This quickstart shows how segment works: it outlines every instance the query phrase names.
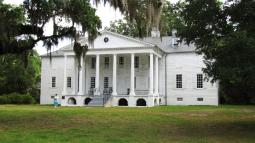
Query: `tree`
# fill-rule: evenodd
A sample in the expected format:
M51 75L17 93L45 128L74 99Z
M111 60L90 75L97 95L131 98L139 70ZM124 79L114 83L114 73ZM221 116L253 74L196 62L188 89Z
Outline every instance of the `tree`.
M80 35L87 33L89 38L89 41L92 42L98 34L97 31L101 26L100 20L95 14L95 9L91 8L89 1L90 0L25 0L23 6L15 7L5 4L0 0L0 8L1 14L0 19L1 28L0 45L0 54L11 53L21 53L28 56L28 51L31 51L38 41L43 41L45 46L50 50L53 45L57 45L60 39L66 37L74 39L74 50L78 58L87 51L87 46L81 46L78 40ZM139 32L139 36L142 37L146 35L142 31L142 27L146 27L146 34L148 35L149 28L154 27L158 29L162 10L162 6L165 0L143 0L139 1L127 0L94 0L95 3L101 2L108 3L115 8L119 8L121 12L130 18L130 21L136 21ZM53 27L53 31L51 35L44 35L44 27L51 20L53 20L52 27ZM62 20L70 23L69 27L61 25ZM145 22L141 18L141 14L149 22ZM81 25L81 30L76 27Z
M0 95L3 94L8 94L16 92L17 93L25 94L30 92L36 88L38 88L37 85L39 83L40 79L40 58L38 54L34 51L29 54L28 60L27 67L23 66L25 65L22 55L15 55L11 54L1 55L0 58Z
M231 98L232 102L237 103L255 103L255 62L255 28L254 24L255 16L255 2L251 0L232 1L232 3L223 4L215 0L207 1L209 0L188 0L186 5L182 13L183 18L185 22L185 29L178 34L188 43L195 43L197 47L197 52L204 55L204 61L207 66L203 70L206 75L212 78L212 82L219 80L224 94Z
M180 2L179 2L175 4L172 4L168 1L164 3L163 10L161 15L161 19L159 24L159 28L161 35L162 36L171 35L171 33L172 29L176 29L179 31L181 31L183 29L184 25L182 18L180 14L182 12L179 12L183 9L184 3ZM121 34L134 37L141 37L141 35L144 35L149 36L150 34L151 33L147 33L146 25L139 27L139 24L135 21L129 21L131 20L127 17L124 17L124 20L117 20L113 22L111 22L110 27L107 27L106 30L112 31ZM141 14L138 17L138 19L143 23L147 23L147 19L146 19L145 15ZM146 3L144 3L142 5L146 6ZM150 27L149 32L151 29Z
M183 8L184 10L185 2L180 1L175 4L173 4L168 1L166 1L163 7L163 9L160 24L160 30L163 35L169 35L173 34L170 32L174 29L175 29L180 32L182 31L185 25L184 26L184 21L181 15Z
M0 54L4 54L11 53L27 55L27 57L34 47L39 41L42 41L49 51L53 45L57 45L59 41L64 38L72 38L74 42L74 50L78 59L87 49L87 45L83 46L78 42L79 37L87 33L89 41L92 42L96 37L98 33L97 31L101 26L100 18L95 15L95 10L91 6L89 0L25 0L23 5L16 7L7 4L3 4L0 0L0 22L1 26L0 31L1 34L0 39ZM51 35L45 35L44 31L45 29L45 25L50 24L49 21L53 21L51 25L53 27L53 31ZM63 21L69 23L69 25L63 25Z
M134 22L130 22L129 19L123 19L118 20L112 22L111 20L110 26L105 28L106 30L118 33L124 35L134 37L139 37L140 33L139 35L139 30L136 23ZM141 30L141 32L146 32L142 34L144 34L147 32L145 30Z
M138 29L139 35L139 37L143 37L148 35L150 31L151 28L155 28L159 31L159 27L161 18L161 14L165 0L95 0L93 1L97 3L96 4L100 2L107 3L107 1L110 5L116 9L119 8L119 9L125 16L129 17L130 22L135 22ZM145 29L145 32L142 30Z

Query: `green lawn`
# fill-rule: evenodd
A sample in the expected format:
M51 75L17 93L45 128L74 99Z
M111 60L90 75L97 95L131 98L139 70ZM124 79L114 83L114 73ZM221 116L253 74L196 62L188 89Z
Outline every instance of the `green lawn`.
M63 107L55 109L50 106L43 106L35 105L31 106L17 105L2 105L0 108L0 143L64 143L69 142L73 143L100 142L113 142L117 143L128 142L134 143L139 142L143 143L148 142L157 142L200 143L210 142L215 143L235 143L240 142L251 143L255 143L255 106L221 106L217 107L207 106L175 106L147 108L87 108L83 107L79 108L71 108Z

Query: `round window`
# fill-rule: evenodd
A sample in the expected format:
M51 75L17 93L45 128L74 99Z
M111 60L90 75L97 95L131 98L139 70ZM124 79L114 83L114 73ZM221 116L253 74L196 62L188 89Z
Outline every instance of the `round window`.
M109 38L107 37L106 38L105 36L104 41L106 44L109 40Z

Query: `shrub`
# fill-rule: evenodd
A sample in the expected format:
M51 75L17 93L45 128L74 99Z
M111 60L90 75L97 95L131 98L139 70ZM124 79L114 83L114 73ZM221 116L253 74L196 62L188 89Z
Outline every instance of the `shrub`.
M1 96L0 97L0 104L9 104L10 103L10 99L5 95Z
M34 88L33 88L27 92L35 99L35 103L40 103L40 89Z
M2 95L0 97L0 104L31 104L35 103L35 101L33 97L31 95L27 94L11 93L12 94Z

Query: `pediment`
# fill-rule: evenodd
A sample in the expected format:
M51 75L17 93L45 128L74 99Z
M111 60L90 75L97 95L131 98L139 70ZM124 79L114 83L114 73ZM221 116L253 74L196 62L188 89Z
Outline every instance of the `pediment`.
M150 47L154 47L154 45L146 42L144 42L134 38L126 36L111 32L107 31L102 31L100 35L94 40L94 44L89 48L99 49L110 48L131 48Z

